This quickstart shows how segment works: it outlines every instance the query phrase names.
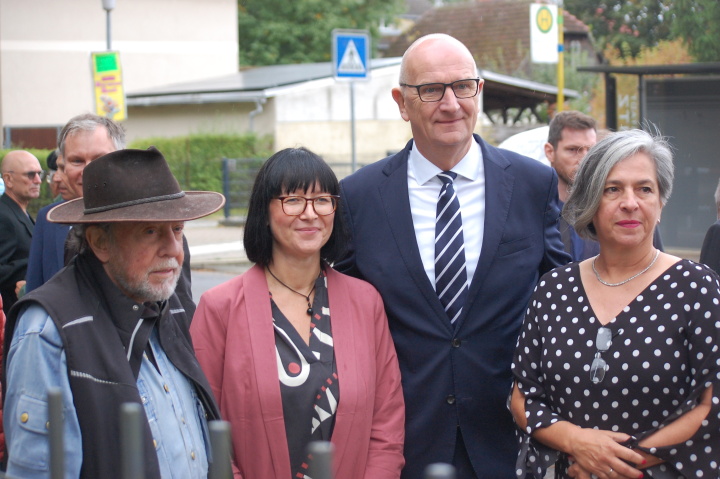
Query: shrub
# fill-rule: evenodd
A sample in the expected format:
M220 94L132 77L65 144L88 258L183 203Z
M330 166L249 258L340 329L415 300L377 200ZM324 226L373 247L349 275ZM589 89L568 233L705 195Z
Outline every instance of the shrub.
M227 134L193 134L188 136L169 138L151 138L135 140L128 147L143 149L154 146L163 153L172 171L183 189L190 190L200 190L222 192L222 158L268 158L271 153L272 143L270 138L259 138L252 134L235 135Z

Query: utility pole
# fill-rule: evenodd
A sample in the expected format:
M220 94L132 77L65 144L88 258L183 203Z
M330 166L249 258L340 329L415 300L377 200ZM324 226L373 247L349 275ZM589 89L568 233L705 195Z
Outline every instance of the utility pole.
M109 52L112 50L111 45L111 12L115 6L116 0L102 0L102 4L103 8L106 12L106 48Z

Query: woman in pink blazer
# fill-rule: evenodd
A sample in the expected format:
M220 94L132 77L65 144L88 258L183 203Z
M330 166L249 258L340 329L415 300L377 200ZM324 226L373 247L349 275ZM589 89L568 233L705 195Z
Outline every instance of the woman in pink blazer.
M403 466L404 410L399 369L381 298L370 284L338 273L327 265L340 257L347 242L342 221L338 182L332 170L321 158L304 148L282 150L271 157L259 171L251 196L244 235L246 256L256 264L248 272L206 292L201 298L191 328L196 354L217 398L223 417L231 423L236 477L247 479L290 479L307 475L310 462L306 449L308 442L327 439L335 445L333 472L337 479L372 479L399 478Z

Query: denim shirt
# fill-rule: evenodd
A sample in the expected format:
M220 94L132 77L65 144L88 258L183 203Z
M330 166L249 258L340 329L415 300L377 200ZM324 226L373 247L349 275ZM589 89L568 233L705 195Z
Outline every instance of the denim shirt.
M82 439L69 382L65 354L60 336L53 321L41 306L31 305L21 313L8 353L7 388L4 409L4 425L8 450L8 477L47 478L49 469L49 451L47 391L49 387L57 387L62 391L64 419L65 478L79 478L82 462ZM208 466L206 451L210 448L205 412L193 386L170 362L160 345L155 329L149 339L157 368L144 355L137 381L139 392L151 430L162 476L169 478L207 478Z

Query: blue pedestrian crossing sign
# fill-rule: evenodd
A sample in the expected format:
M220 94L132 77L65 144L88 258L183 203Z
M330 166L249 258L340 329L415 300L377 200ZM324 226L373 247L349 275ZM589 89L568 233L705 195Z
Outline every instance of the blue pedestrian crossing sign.
M369 79L370 70L369 65L370 39L368 31L364 30L354 30L336 29L332 31L333 75L336 79L365 80Z

